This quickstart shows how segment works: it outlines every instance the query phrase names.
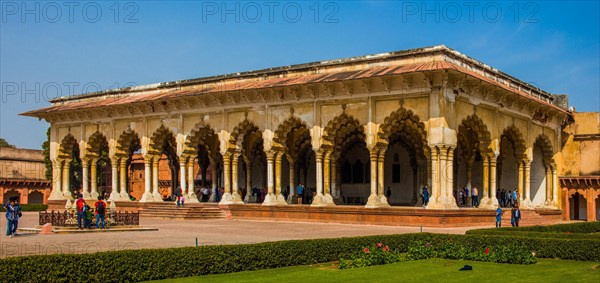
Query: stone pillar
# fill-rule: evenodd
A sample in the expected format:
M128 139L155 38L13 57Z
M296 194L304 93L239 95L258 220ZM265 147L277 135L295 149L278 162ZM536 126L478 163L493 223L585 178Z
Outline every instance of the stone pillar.
M519 204L522 204L524 199L523 195L524 175L524 169L523 162L522 160L518 162L518 187L519 201L518 199Z
M162 201L162 196L159 191L159 184L158 167L160 159L160 156L156 156L153 158L152 165L152 192L153 200L156 201Z
M593 188L589 188L585 191L587 191L586 197L587 207L586 212L587 218L586 222L592 222L596 221L596 209L595 192Z
M468 190L469 194L471 193L472 181L472 164L474 161L474 159L473 158L469 158L466 162L467 183L466 186ZM470 198L470 194L469 196L466 197Z
M384 149L380 149L379 151L378 158L377 167L378 165L377 172L378 194L380 199L381 205L381 206L385 207L389 207L389 201L386 196L385 194L384 177L384 166L385 154L386 150Z
M552 197L552 183L551 166L549 165L545 165L545 173L544 177L546 182L545 190L545 201L544 205L547 207L551 207Z
M232 153L228 152L223 155L223 161L224 171L223 169L224 177L223 182L224 188L224 192L221 198L220 204L232 204L233 202L233 197L231 193L231 161Z
M180 187L180 192L174 192L176 196L177 195L180 194L184 196L184 197L187 196L187 170L186 166L188 157L182 156L181 156L179 160L179 167Z
M217 163L215 160L211 160L212 170L212 192L209 198L209 202L216 202L216 196L218 188L217 179L218 179L217 175Z
M62 165L60 161L52 161L52 191L50 195L49 200L61 200L65 199L63 195L62 188Z
M558 200L559 202L558 195L558 178L556 170L556 165L555 165L551 167L552 183L552 200L551 205L554 207L558 207Z
M489 177L490 165L489 158L486 154L482 156L483 160L483 179L482 190L479 191L481 201L480 207L485 208L491 208L491 201L489 197L489 184L490 182Z
M446 200L447 200L446 204L446 208L451 209L458 209L458 208L454 192L454 184L453 180L454 174L454 149L449 147L447 155L446 176Z
M524 201L523 203L526 208L531 207L531 198L530 191L531 193L530 186L531 182L530 177L531 179L530 169L531 161L527 159L524 163L524 168L525 188L525 196Z
M256 202L253 197L252 186L252 166L250 158L245 156L244 159L245 164L246 168L246 188L247 192L245 197L243 201L247 203L252 202Z
M377 193L377 172L378 150L376 149L369 150L370 164L370 185L371 191L367 203L364 207L371 208L376 208L381 206L381 199Z
M121 202L122 201L130 201L128 190L127 179L127 161L125 158L121 158L120 165L120 193L119 193Z
M91 190L90 195L92 199L97 199L99 195L97 187L97 165L98 159L93 159L91 160L90 169L90 173L91 177L90 180L91 186Z
M72 160L66 159L68 160L64 160L64 163L62 167L62 193L64 198L72 200L72 195L70 191L70 161Z
M190 158L186 164L187 166L187 173L188 181L187 186L188 186L186 203L187 202L192 203L199 203L198 197L195 190L195 179L194 164L195 166L194 158ZM202 170L202 168L199 169ZM204 183L204 178L203 181Z
M323 190L323 152L319 151L315 152L316 168L316 194L313 200L312 206L324 206L328 205L324 197Z
M497 192L497 157L498 156L494 155L489 157L491 158L489 160L490 164L490 184L492 203L492 208L496 208L499 204L498 200L496 196Z
M438 177L435 181L439 180L439 183L437 197L438 201L441 205L445 207L448 202L447 195L447 171L446 173L447 165L447 159L448 149L444 146L439 149L439 154Z
M337 177L338 173L337 166L337 162L334 155L331 159L330 162L331 184L331 192L332 196L335 200L340 198L339 189L337 185Z
M231 172L232 170L232 202L234 203L241 204L243 203L239 190L238 165L239 161L240 153L237 152L232 155L231 168L232 166Z
M276 205L277 203L277 198L274 192L274 160L276 156L276 153L272 151L268 151L267 153L266 151L267 167L267 194L263 202L263 205Z
M331 168L331 151L327 151L324 155L323 162L324 160L323 166L324 194L324 198L325 202L329 205L335 205L333 198L331 194L331 177L332 173Z
M568 188L564 187L566 188L562 188L562 199L563 205L562 209L563 213L563 220L568 221L570 220L570 207L569 196L569 192Z
M109 200L113 201L118 200L120 199L119 188L119 181L118 176L119 176L118 172L119 164L119 159L115 158L111 160L111 193L109 197Z
M82 172L82 190L81 194L83 195L83 198L89 200L91 197L89 191L89 176L88 161L87 159L83 159L81 160Z
M431 150L431 157L430 161L431 165L431 169L430 173L432 182L431 185L430 199L427 208L434 209L444 209L443 203L439 200L440 190L440 185L439 176L440 172L439 167L439 157L442 152L438 152L439 148L434 146Z
M282 152L278 152L275 159L275 193L277 204L282 205L287 205L286 199L284 197L282 193L281 172L282 165L282 160L284 153Z
M295 173L295 168L294 161L292 158L288 158L289 168L289 182L290 190L287 201L289 204L293 203L293 199L294 195L296 195Z
M145 177L144 181L144 192L140 200L138 201L143 202L149 202L154 200L152 194L152 183L151 185L152 179L152 158L148 157L144 157L144 173Z

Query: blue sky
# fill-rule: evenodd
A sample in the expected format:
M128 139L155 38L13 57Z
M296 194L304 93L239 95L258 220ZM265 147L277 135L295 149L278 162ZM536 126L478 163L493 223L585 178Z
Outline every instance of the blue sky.
M118 87L193 78L219 74L443 44L552 93L566 93L578 111L600 111L600 7L598 1L490 2L469 1L437 2L411 1L379 1L315 2L281 1L259 2L220 1L68 2L15 2L2 0L0 15L0 78L2 99L0 103L0 136L19 147L40 148L45 138L46 122L16 114L50 105L46 100L57 96Z

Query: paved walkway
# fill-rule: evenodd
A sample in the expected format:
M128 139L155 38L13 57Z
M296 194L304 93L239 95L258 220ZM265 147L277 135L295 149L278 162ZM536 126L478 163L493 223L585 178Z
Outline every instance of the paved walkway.
M421 227L408 227L344 224L291 222L252 220L227 220L223 219L207 220L166 220L147 218L140 218L141 226L158 228L158 231L67 234L41 235L37 234L22 234L11 239L1 232L0 239L0 258L14 256L54 254L59 253L89 253L99 251L195 246L197 237L199 245L209 245L251 243L297 239L330 238L388 234L416 233L420 231ZM466 230L483 227L428 228L424 227L423 232L464 234ZM19 223L20 228L33 227L38 223L38 212L25 212ZM4 230L6 226L6 219L2 217L0 224Z

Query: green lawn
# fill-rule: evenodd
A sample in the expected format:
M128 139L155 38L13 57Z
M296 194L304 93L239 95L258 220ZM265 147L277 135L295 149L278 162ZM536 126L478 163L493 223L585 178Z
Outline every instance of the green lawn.
M538 263L533 265L501 264L481 262L473 262L457 260L430 259L354 269L340 270L332 263L309 266L302 266L253 271L165 280L161 282L255 282L259 283L272 282L282 283L287 282L441 282L526 282L530 283L539 282L592 282L596 283L600 282L600 263L560 260L538 259ZM457 271L466 264L473 266L473 271Z

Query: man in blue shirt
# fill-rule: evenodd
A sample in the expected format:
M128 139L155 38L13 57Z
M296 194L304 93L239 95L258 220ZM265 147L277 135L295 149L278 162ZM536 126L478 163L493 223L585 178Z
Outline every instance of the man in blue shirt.
M299 184L297 187L298 198L298 202L299 204L303 204L304 203L303 198L303 193L304 189L302 185L303 184Z
M496 228L500 228L501 226L502 214L503 212L501 207L500 204L496 210Z

